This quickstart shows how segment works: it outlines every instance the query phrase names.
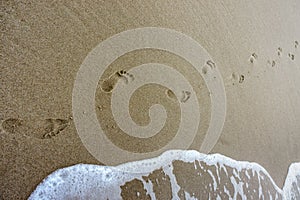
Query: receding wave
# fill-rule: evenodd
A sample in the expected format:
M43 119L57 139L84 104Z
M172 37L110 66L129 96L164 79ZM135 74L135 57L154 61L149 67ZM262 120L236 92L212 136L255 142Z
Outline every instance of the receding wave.
M51 174L40 183L28 199L295 199L300 199L300 163L295 163L290 166L289 172L283 189L280 189L275 183L267 171L263 167L256 163L241 161L236 161L223 155L217 154L206 155L196 151L176 150L166 152L160 156L155 158L123 164L115 167L81 164L57 170Z

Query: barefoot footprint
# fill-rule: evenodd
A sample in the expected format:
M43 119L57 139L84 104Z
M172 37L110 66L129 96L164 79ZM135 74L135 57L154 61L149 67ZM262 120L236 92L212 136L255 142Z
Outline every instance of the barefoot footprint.
M244 75L240 75L239 79L239 83L243 83L245 79L245 76Z
M180 101L180 102L184 103L187 102L191 95L191 92L187 91L182 91L182 95ZM172 90L168 89L167 89L165 93L166 93L167 97L172 100L176 100L177 98L175 94Z
M210 66L211 69L214 69L216 67L214 62L210 60L209 60L205 63Z
M281 56L282 52L282 48L280 47L278 47L277 52L278 56Z
M187 91L182 91L182 95L181 102L183 103L187 102L191 95L191 92Z
M124 79L125 83L128 84L129 82L134 80L134 76L133 75L129 73L124 70L122 70L116 73L120 76L120 77Z
M257 61L258 55L256 53L252 53L249 59L249 61L253 64L256 59Z
M66 128L69 124L69 120L61 119L53 119L49 118L51 119L46 119L46 121L48 125L46 129L44 130L47 130L45 134L44 133L43 138L50 138L57 135Z
M294 60L295 59L295 55L291 53L288 54L288 55L291 60Z
M101 90L107 93L113 92L112 91L117 83L120 79L124 80L127 85L129 82L134 80L134 76L132 74L128 73L124 70L121 70L116 72L103 81L101 85Z
M66 128L68 127L69 123L72 118L67 119L54 119L50 118L42 120L24 120L17 118L9 118L5 120L3 120L1 124L4 131L8 133L25 135L30 137L34 137L40 139L47 139L52 138L52 137L57 135Z
M168 98L172 100L176 100L177 98L175 94L171 89L167 89L165 92Z
M1 127L2 125L1 129L5 131L10 133L14 133L18 132L19 127L22 126L23 122L23 120L15 118L10 118L5 120L4 119L1 123Z

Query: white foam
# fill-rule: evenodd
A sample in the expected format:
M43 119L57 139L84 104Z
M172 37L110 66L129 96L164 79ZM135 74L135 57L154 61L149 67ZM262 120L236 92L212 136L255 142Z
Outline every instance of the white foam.
M229 191L225 186L224 184L224 193L228 195L229 199L233 199L232 198L230 194Z
M217 188L217 183L215 177L211 171L210 170L206 171L209 173L213 180L213 182L214 192Z
M149 195L151 198L152 199L156 199L155 194L153 190L153 185L151 181L146 181L142 179L142 181L144 185L144 189L146 190L148 196Z
M89 199L115 199L122 199L121 195L122 189L120 186L124 186L126 183L136 179L142 182L145 189L152 199L156 199L156 194L154 193L153 184L150 180L146 181L143 177L147 176L155 170L161 169L170 180L172 195L172 199L179 199L179 191L182 189L177 179L177 175L174 171L173 161L181 161L193 164L197 171L196 162L203 162L211 168L205 170L200 163L200 168L204 171L201 173L207 173L211 176L213 181L209 187L205 187L210 198L222 198L218 196L213 197L211 192L222 189L224 194L228 194L228 198L236 199L238 195L245 199L248 191L244 191L243 186L250 187L250 182L244 182L242 178L242 170L244 170L245 176L249 179L257 177L259 186L256 190L259 194L259 198L275 199L286 196L289 199L299 199L300 183L300 163L291 164L284 188L284 192L278 187L265 169L259 165L255 163L234 160L219 154L208 155L200 153L196 151L172 150L167 152L156 158L127 163L114 167L80 164L55 171L40 183L36 189L31 195L29 199L64 199L68 198ZM222 169L226 175L225 179L231 181L235 196L231 196L226 183L221 189L219 183L225 178L220 175ZM262 184L265 180L260 173L265 175L272 185L267 187L271 187L276 193L271 193L268 191L263 191ZM213 167L217 170L215 176L210 169ZM232 176L227 170L232 167ZM134 193L138 196L141 196L141 191ZM247 170L252 171L252 178L247 171ZM191 194L184 191L185 197ZM193 195L187 199L198 198ZM270 194L264 197L264 192Z
M294 163L290 165L287 177L284 184L283 191L285 195L286 199L291 199L296 200L300 199L300 162L296 163Z
M173 196L173 200L179 199L178 192L179 194L180 188L180 187L177 182L176 178L173 174L173 166L171 165L166 165L163 169L166 175L168 175L170 178L171 185Z

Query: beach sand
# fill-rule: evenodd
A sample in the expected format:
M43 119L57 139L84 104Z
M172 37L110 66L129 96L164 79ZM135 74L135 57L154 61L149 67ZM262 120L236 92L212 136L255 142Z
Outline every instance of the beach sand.
M97 159L85 148L76 129L72 109L72 93L78 70L88 54L100 43L111 36L130 29L146 27L158 27L172 29L189 36L199 43L211 56L219 71L223 81L226 94L226 117L220 138L210 153L219 153L237 160L244 160L259 163L268 171L278 186L282 188L290 163L300 161L300 78L300 2L296 0L280 1L226 1L222 2L194 1L57 1L38 2L17 1L1 1L0 118L1 122L0 139L0 199L25 199L46 176L57 169L79 163L100 164L112 164ZM191 101L194 96L190 96L188 91L183 91L183 99L176 99L176 95L166 87L153 84L142 86L130 99L129 111L134 121L140 125L147 125L149 121L148 111L151 105L158 103L164 106L169 116L159 137L152 139L136 140L121 133L112 117L111 104L112 93L120 81L126 84L139 80L128 72L135 66L151 62L162 63L179 71L192 85L199 103L199 110L201 117L198 133L192 143L190 149L199 150L210 123L212 108L211 95L202 76L196 73L187 61L169 52L155 49L142 49L124 54L111 63L100 78L95 95L97 119L109 139L121 149L136 153L149 152L159 149L175 136L180 122L180 105ZM154 76L145 72L144 77ZM209 67L201 72L206 74ZM111 161L120 162L111 157Z

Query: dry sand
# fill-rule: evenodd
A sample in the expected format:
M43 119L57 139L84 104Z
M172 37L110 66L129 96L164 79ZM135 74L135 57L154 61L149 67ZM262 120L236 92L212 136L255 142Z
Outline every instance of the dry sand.
M290 162L300 161L300 78L300 11L300 2L296 0L280 1L227 1L221 2L199 1L54 1L40 2L15 1L1 1L0 119L2 123L0 135L0 199L23 199L29 196L38 183L48 174L59 168L79 163L87 163L102 164L87 151L77 133L72 116L72 91L77 71L89 52L102 41L111 36L129 29L145 27L162 27L176 30L190 36L204 47L217 65L224 82L227 99L227 113L222 134L211 153L217 152L238 160L245 160L259 163L269 172L278 186L282 187ZM139 110L148 111L149 106L157 101L165 106L172 113L163 132L164 137L151 141L149 146L131 146L140 142L122 139L109 135L115 128L115 124L111 119L107 109L110 104L110 90L121 76L113 73L122 70L128 70L136 65L154 61L167 64L181 71L195 88L204 88L196 93L202 106L200 111L203 115L198 134L190 149L199 149L209 125L211 109L209 93L201 77L189 70L185 70L189 64L179 57L166 52L148 49L129 53L117 59L100 79L96 93L97 115L99 122L105 122L107 134L117 145L134 152L150 151L166 143L178 127L179 116L178 101L174 101L174 94L161 86L151 88L146 86L136 93L131 100L130 112L137 123L143 126L149 122L148 116Z

